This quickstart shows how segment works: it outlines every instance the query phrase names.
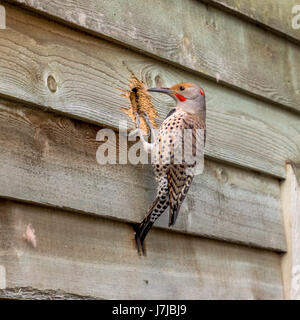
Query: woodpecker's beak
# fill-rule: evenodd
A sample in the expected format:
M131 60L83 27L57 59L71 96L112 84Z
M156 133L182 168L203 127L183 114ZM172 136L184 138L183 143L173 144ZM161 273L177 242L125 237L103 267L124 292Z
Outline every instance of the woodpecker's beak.
M146 91L153 92L164 93L170 95L174 92L170 89L168 88L151 88Z

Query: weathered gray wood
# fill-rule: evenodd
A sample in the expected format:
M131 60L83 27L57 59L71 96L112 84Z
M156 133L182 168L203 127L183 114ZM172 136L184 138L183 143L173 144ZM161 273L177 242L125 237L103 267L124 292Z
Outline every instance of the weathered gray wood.
M183 80L198 82L203 86L206 92L208 109L207 128L208 136L206 150L206 155L248 168L268 173L280 177L285 177L285 159L296 159L300 154L300 117L271 105L243 95L219 85L137 54L109 43L68 29L7 6L8 30L1 30L0 49L0 94L38 105L79 118L117 128L119 120L129 119L119 108L128 106L128 101L121 97L118 88L128 88L129 69L133 71L149 86L162 85L168 86ZM153 94L155 104L162 120L166 115L172 102L164 97Z
M131 227L123 223L51 209L15 203L6 203L0 202L0 263L6 270L6 282L8 288L31 287L40 290L62 290L71 294L110 299L282 299L282 286L279 257L276 253L208 240L181 234L171 233L161 230L153 230L147 240L147 257L138 257ZM31 247L22 237L28 223L33 225L37 239L37 248Z
M14 287L12 288L0 289L0 299L27 300L95 300L95 298L91 296L83 296L75 294L68 293L63 291L59 289L55 290L48 289L44 290L39 290L39 288L25 287Z
M69 208L125 221L138 221L144 216L156 193L151 165L99 165L96 160L96 152L100 142L94 141L99 127L63 117L22 107L16 104L2 104L0 106L0 196L48 205ZM285 246L279 196L280 192L278 181L269 177L206 160L204 174L195 178L186 200L181 209L181 213L175 228L180 231L281 251L285 251ZM167 214L160 220L160 226L167 226Z
M300 185L297 180L293 167L289 164L287 164L287 179L282 184L282 207L284 222L288 251L282 258L282 270L284 289L284 294L286 299L295 299L300 300L300 215L299 217L300 209Z
M300 159L296 159L297 161L298 162L294 161L289 161L292 166L294 172L299 185L300 185Z
M75 1L14 0L13 2L22 4L58 19L70 23L94 34L111 39L161 59L209 77L215 79L216 73L220 74L222 83L275 102L300 112L300 75L299 71L300 51L298 46L288 41L223 11L194 0L154 0L150 2L146 0L106 1L83 0Z
M202 1L217 6L223 10L228 10L231 12L258 24L283 36L288 38L296 43L300 43L300 36L299 29L294 29L292 26L292 20L295 15L291 12L293 7L300 4L298 0L289 0L287 1L277 0L210 0L200 0Z

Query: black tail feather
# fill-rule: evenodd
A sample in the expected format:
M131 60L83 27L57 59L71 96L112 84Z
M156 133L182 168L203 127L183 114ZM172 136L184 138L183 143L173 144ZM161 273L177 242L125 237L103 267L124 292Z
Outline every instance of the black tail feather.
M168 227L169 226L170 227L174 225L177 219L178 214L180 209L180 205L176 205L174 206L170 206L169 223Z
M143 254L144 256L146 255L146 251L144 245L144 241L148 233L153 225L155 221L165 209L164 206L168 201L167 197L162 200L162 199L158 197L157 197L152 204L147 213L147 214L140 224L134 224L135 236L135 237L137 248L139 255ZM152 214L154 214L154 219L152 218L151 220Z
M146 256L146 250L144 246L144 241L147 235L153 224L154 223L150 221L150 215L147 215L142 222L138 224L134 224L133 227L135 231L135 237L137 248L138 254Z

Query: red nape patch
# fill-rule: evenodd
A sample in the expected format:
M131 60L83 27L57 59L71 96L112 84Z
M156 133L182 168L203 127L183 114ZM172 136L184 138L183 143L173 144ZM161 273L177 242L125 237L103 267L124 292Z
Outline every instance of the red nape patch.
M200 90L201 95L205 96L205 94L203 90Z
M175 93L175 95L181 102L186 101L186 98L183 96L177 93Z

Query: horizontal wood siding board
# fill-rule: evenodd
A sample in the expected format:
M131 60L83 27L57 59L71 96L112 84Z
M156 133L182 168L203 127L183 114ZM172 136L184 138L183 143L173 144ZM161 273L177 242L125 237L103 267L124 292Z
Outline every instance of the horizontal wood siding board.
M96 160L96 152L99 145L95 138L100 127L56 115L27 108L21 106L1 103L0 108L0 196L89 213L129 222L137 222L144 216L156 193L153 173L150 165L99 165ZM270 177L206 160L204 174L196 177L186 200L183 205L175 230L183 232L281 251L285 251L285 244L279 198L280 193L278 180ZM167 213L159 221L159 227L167 227Z
M287 38L295 43L300 44L300 37L299 30L292 27L292 19L296 15L292 13L292 8L297 5L299 5L299 0L293 0L286 1L276 0L263 0L265 1L257 0L199 0L201 1L216 6L222 10L227 10L234 14L246 19L280 35Z
M116 128L118 127L119 121L129 119L119 108L128 106L128 101L120 96L120 88L127 89L131 70L146 83L148 87L159 85L168 86L184 80L200 83L205 90L207 99L207 138L206 155L212 158L273 175L281 178L285 177L285 160L299 158L300 148L295 137L299 136L300 126L300 118L296 115L267 103L251 98L220 85L167 65L112 44L47 21L9 6L7 10L8 30L1 30L0 63L0 94L74 117ZM173 102L167 97L153 94L153 99L159 114L159 123L166 116ZM53 80L48 84L48 76ZM57 83L57 92L52 92L55 88Z
M91 296L83 296L62 291L61 289L53 290L49 289L41 290L37 287L34 288L30 286L26 287L20 287L14 286L11 288L0 289L0 299L26 300L95 300L95 298Z
M132 229L126 224L84 215L73 214L68 212L16 203L6 203L0 202L0 264L6 271L6 288L30 287L38 288L38 292L58 290L77 295L108 299L282 299L282 287L279 257L277 253L204 239L196 237L153 229L147 240L147 257L139 258L136 251ZM23 235L28 224L35 230L37 245L35 249L23 239Z
M285 299L292 300L300 300L299 274L300 264L300 218L299 214L300 210L300 184L297 180L296 172L294 170L295 166L287 163L287 178L281 185L281 198L284 226L287 244L287 253L283 255L281 260L282 268L282 274Z
M300 58L300 51L297 45L275 35L228 13L198 1L190 0L175 0L166 2L161 0L141 1L130 0L126 1L97 1L89 0L71 1L15 0L11 2L25 5L30 8L67 22L99 36L115 40L128 46L204 76L215 79L216 74L220 74L222 83L276 103L300 112L300 75L296 72Z

